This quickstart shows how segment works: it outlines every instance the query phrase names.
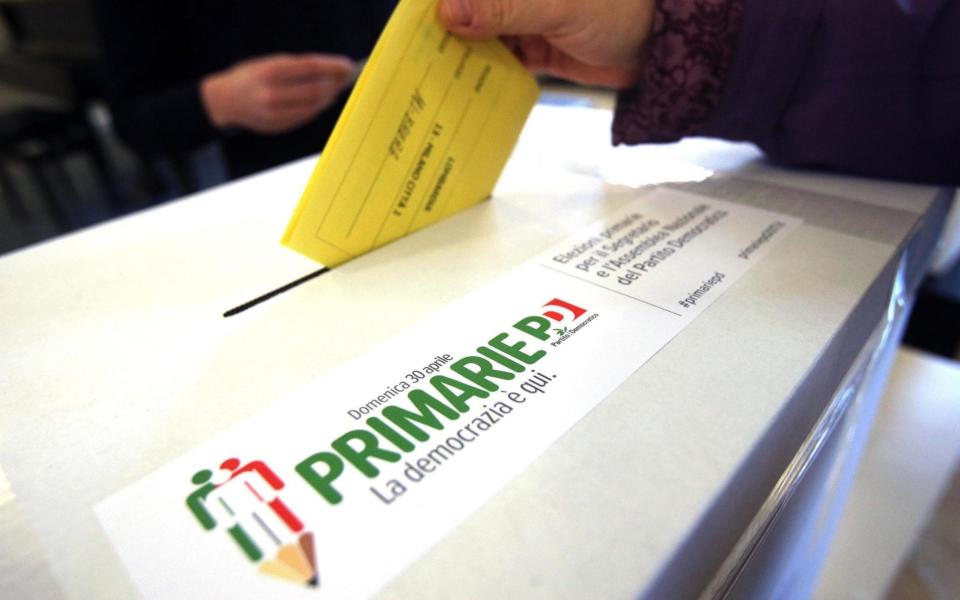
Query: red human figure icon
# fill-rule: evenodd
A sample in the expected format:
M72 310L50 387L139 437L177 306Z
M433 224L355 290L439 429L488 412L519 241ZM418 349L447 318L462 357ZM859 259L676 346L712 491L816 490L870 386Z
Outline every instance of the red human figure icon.
M220 467L231 472L230 480L246 473L257 474L273 491L280 491L284 486L283 482L263 461L255 460L241 466L238 458L230 458L223 462ZM300 520L286 505L278 495L267 501L249 481L244 481L245 485L254 496L261 502L265 502L281 521L294 533L300 533L303 529L303 524Z
M257 570L265 574L319 588L320 577L317 567L314 536L278 495L285 483L262 461L255 460L243 465L238 458L229 458L221 463L217 477L211 469L203 469L194 474L191 481L196 486L186 499L186 506L205 530L225 529L249 560L258 565Z

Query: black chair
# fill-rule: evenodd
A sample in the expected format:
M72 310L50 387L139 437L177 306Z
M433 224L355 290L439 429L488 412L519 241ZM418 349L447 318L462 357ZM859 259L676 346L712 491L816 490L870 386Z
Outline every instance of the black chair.
M29 215L24 190L12 175L14 169L26 173L30 189L36 192L51 221L62 231L72 230L91 221L82 213L79 187L68 166L69 161L83 160L85 179L95 182L108 209L112 214L121 214L127 208L114 180L111 164L87 116L86 108L92 100L102 96L98 53L91 16L86 3L76 0L21 0L15 3L0 3L0 14L12 38L12 44L0 56L0 80L12 87L55 99L55 103L18 104L0 111L0 194L9 211L15 218L26 219Z
M98 141L85 115L77 111L31 108L24 108L0 115L0 169L5 175L3 191L12 214L21 218L26 216L26 208L8 170L10 164L19 164L26 173L52 221L63 231L69 231L85 224L85 218L76 210L81 203L77 185L65 163L72 157L83 157L92 168L90 172L99 182L110 210L117 214L123 211L123 203L111 184L109 168Z

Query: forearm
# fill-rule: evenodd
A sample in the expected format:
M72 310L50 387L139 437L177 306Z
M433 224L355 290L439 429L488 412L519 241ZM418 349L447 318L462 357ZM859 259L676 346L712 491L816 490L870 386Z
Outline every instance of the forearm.
M174 32L188 16L181 3L146 0L132 3L122 0L95 0L93 4L97 21L106 69L108 98L113 114L115 127L122 138L142 154L174 153L189 150L213 138L215 131L206 116L199 95L198 81L191 79L189 66L192 58Z
M718 106L724 81L733 61L743 17L743 0L714 0L678 1L662 0L656 4L652 30L649 36L639 83L635 87L619 92L613 130L614 143L670 142L685 136L699 133Z
M960 4L946 0L810 0L789 2L766 0L687 0L661 1L657 11L657 28L648 43L649 58L638 86L620 95L614 127L614 141L630 143L671 141L687 135L702 135L755 142L774 161L785 165L816 167L866 175L940 183L960 183L960 67ZM690 27L694 20L669 19L682 11L701 11L700 18L711 25L709 29ZM739 26L726 29L712 25L736 22L712 17L735 16L738 2L744 6ZM705 31L712 34L711 42L690 43ZM726 9L706 10L722 3ZM693 73L693 79L674 76Z
M187 82L158 91L116 98L111 103L114 115L115 128L123 140L145 155L172 154L189 151L217 137L217 131L206 112L201 99L199 84L195 82Z

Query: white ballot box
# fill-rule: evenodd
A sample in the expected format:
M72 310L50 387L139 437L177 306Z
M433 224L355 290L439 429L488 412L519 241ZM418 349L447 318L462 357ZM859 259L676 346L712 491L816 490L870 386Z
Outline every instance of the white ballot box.
M362 546L335 536L335 521L316 528L319 586L297 586L250 571L239 578L242 589L301 597L372 595L384 598L587 598L806 597L813 592L911 297L926 267L952 194L944 189L771 168L751 146L695 139L668 146L611 148L608 110L539 105L490 200L226 317L230 309L315 271L319 266L277 243L314 163L311 158L1 258L0 263L0 464L0 580L5 598L218 597L190 583L195 571L218 587L227 584L221 562L242 559L223 531L194 539L164 523L146 490L184 456L239 429L258 436L257 444L282 443L276 429L256 430L264 415L302 432L312 425L283 410L304 390L322 390L326 378L363 380L422 360L392 340L416 339L438 313L449 321L464 297L480 297L493 312L522 296L523 265L599 221L649 203L705 198L721 204L724 214L777 213L789 231L680 328L634 357L638 323L607 311L559 348L578 346L598 365L562 375L598 397L537 446L484 463L472 449L449 465L450 486L471 490L457 506L431 508L428 488L412 490L386 511L405 509L402 532L430 531L407 546L388 521L370 521ZM693 305L711 290L706 274L685 299ZM329 566L347 555L354 589ZM387 502L388 489L373 485L369 502ZM190 522L189 501L176 503L176 516ZM501 430L523 424L525 406ZM578 330L559 328L557 345ZM172 494L188 498L189 483Z

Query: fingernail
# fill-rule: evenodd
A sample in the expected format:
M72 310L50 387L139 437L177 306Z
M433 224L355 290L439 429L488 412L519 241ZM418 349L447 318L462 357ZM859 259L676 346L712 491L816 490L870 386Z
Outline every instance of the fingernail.
M472 22L472 12L470 0L444 0L441 5L442 17L447 24L463 27L469 27Z

